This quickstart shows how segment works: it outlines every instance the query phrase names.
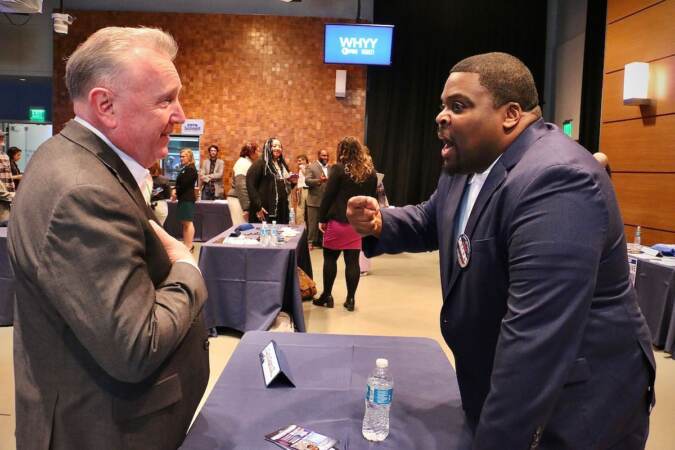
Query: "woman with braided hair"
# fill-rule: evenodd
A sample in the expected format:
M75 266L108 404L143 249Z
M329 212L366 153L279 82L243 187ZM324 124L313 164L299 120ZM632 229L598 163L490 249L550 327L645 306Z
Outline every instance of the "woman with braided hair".
M281 224L287 224L289 220L289 206L288 195L290 191L292 176L283 157L283 149L279 139L272 137L265 142L261 158L254 162L249 169L246 176L246 183L250 201L249 208L249 222L260 222L264 220L269 222L274 221Z

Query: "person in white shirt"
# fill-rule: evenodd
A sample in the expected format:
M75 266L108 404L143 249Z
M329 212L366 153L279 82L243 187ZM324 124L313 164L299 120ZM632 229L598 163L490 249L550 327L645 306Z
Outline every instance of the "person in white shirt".
M301 154L296 158L298 169L298 179L296 187L294 191L295 195L295 201L296 205L295 210L295 218L296 224L304 224L306 221L306 205L309 188L305 181L305 171L308 164L308 158L306 154Z
M228 205L233 225L236 226L249 221L249 211L248 210L250 201L246 183L246 175L254 160L257 159L257 153L258 147L256 143L250 142L243 145L240 151L240 157L235 163L233 168L232 183L231 189L227 195Z

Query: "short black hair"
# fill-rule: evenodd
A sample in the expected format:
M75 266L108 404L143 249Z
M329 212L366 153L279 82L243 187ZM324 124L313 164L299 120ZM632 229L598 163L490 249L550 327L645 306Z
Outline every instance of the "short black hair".
M13 146L7 150L7 154L11 161L14 157L17 153L21 153L22 151L20 148Z
M538 93L532 74L522 61L510 54L498 52L493 52L471 56L464 59L453 66L449 73L462 72L477 73L481 84L493 95L495 108L498 108L509 102L517 102L524 111L530 111L539 105Z

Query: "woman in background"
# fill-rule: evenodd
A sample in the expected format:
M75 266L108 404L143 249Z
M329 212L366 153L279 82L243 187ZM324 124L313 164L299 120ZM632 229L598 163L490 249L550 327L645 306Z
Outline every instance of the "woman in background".
M176 184L172 200L178 200L177 211L177 219L182 223L183 241L184 243L192 252L194 248L193 241L195 231L193 223L196 197L195 192L195 187L198 177L192 150L188 148L183 148L180 153L181 168L176 179Z
M305 170L308 164L309 164L307 155L303 154L297 156L296 160L298 168L298 179L296 187L294 190L295 200L295 224L303 224L307 221L305 219L306 205L308 194L308 186L305 181Z
M218 158L219 147L216 144L209 146L208 151L209 159L200 163L200 174L199 178L201 183L201 200L208 200L223 199L223 183L224 161Z
M355 293L360 279L359 256L361 249L361 237L349 224L346 217L347 202L351 197L362 195L374 197L376 195L377 179L372 159L362 144L354 137L344 137L337 146L337 162L330 170L325 193L321 203L319 221L319 229L324 233L323 242L323 254L324 258L323 273L324 289L319 299L313 300L315 305L333 308L332 288L337 272L337 259L342 251L344 255L347 298L343 306L349 311L353 311L355 306Z
M235 163L233 168L232 187L227 195L228 205L232 220L233 225L236 226L249 221L249 196L246 183L246 176L253 162L257 157L258 145L252 142L243 145L240 151L240 157Z
M253 163L247 174L246 180L250 203L249 208L249 220L261 222L265 220L269 222L275 221L279 224L289 224L289 206L288 197L290 190L290 172L284 159L281 142L275 138L269 138L264 145L262 157Z
M15 190L18 189L19 184L22 177L22 174L18 166L18 161L20 161L22 155L22 151L19 147L12 146L7 150L7 154L9 158L11 170L12 178L14 182Z
M160 225L163 225L168 215L168 209L167 200L171 198L171 190L168 179L164 177L159 162L155 162L149 169L149 171L153 181L153 190L151 194L150 205Z

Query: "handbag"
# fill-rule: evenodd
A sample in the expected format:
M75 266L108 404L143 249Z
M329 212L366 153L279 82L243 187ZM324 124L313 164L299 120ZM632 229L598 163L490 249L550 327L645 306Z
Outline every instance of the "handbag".
M303 300L308 300L313 298L317 293L316 283L300 268L298 266L296 269L299 281L301 296Z

